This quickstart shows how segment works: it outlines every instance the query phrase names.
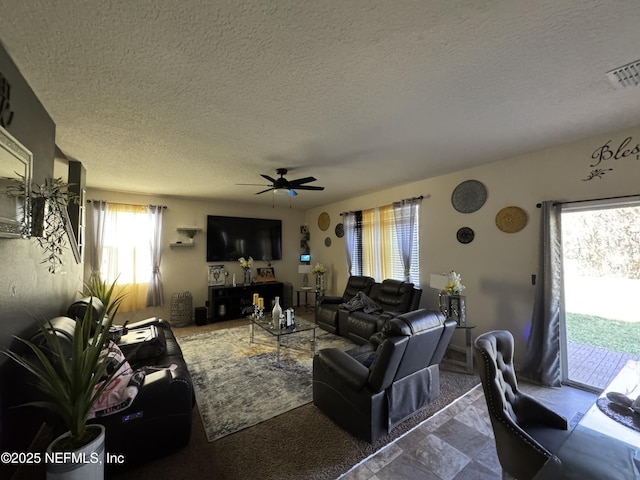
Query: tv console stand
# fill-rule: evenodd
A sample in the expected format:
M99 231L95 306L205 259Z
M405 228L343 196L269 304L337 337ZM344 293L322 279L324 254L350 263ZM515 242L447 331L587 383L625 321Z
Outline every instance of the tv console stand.
M226 286L210 286L208 291L209 305L207 317L209 323L245 317L253 312L253 296L255 292L264 299L265 312L270 312L272 308L272 304L276 296L282 297L283 293L283 282L273 282L255 283L250 285Z

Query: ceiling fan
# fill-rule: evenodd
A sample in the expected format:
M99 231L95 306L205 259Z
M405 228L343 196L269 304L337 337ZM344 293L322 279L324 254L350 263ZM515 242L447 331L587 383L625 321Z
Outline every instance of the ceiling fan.
M269 186L267 189L257 192L256 195L272 191L276 194L280 194L287 195L291 197L297 195L296 190L310 190L319 191L324 190L324 187L307 185L305 184L316 181L316 177L306 177L290 181L283 177L289 171L285 168L278 168L276 171L280 178L275 179L265 174L261 174L262 177L271 182L271 185L259 184L236 184L240 185Z

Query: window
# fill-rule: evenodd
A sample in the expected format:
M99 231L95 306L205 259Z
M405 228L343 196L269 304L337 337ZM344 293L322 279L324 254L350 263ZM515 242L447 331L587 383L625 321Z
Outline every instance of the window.
M356 275L364 275L373 277L378 281L388 279L407 280L401 246L401 238L407 236L411 250L409 276L411 282L419 285L419 203L416 203L412 215L411 222L397 222L397 205L389 205L350 214L355 216L353 220L345 221L345 228L350 227L354 245L348 252L351 263L351 274Z
M152 269L150 246L152 231L146 206L114 204L109 204L105 218L104 231L104 239L100 271L104 280L109 284L117 280L117 284L126 295L121 307L121 311L129 311L144 308L146 299L147 289Z

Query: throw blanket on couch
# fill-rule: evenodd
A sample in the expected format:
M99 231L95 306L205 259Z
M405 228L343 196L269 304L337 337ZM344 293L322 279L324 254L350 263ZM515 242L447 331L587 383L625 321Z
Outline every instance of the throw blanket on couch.
M342 304L340 306L350 311L354 311L361 310L367 313L371 313L380 312L383 310L377 303L362 292L358 292L350 301Z

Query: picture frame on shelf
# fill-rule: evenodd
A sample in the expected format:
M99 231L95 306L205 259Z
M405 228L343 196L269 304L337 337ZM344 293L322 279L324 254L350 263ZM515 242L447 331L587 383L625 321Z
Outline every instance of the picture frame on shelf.
M257 268L257 275L256 282L259 283L271 282L276 280L274 271L274 267L265 267L263 268Z
M212 265L208 267L208 286L224 286L226 283L226 277L225 272L224 265Z

